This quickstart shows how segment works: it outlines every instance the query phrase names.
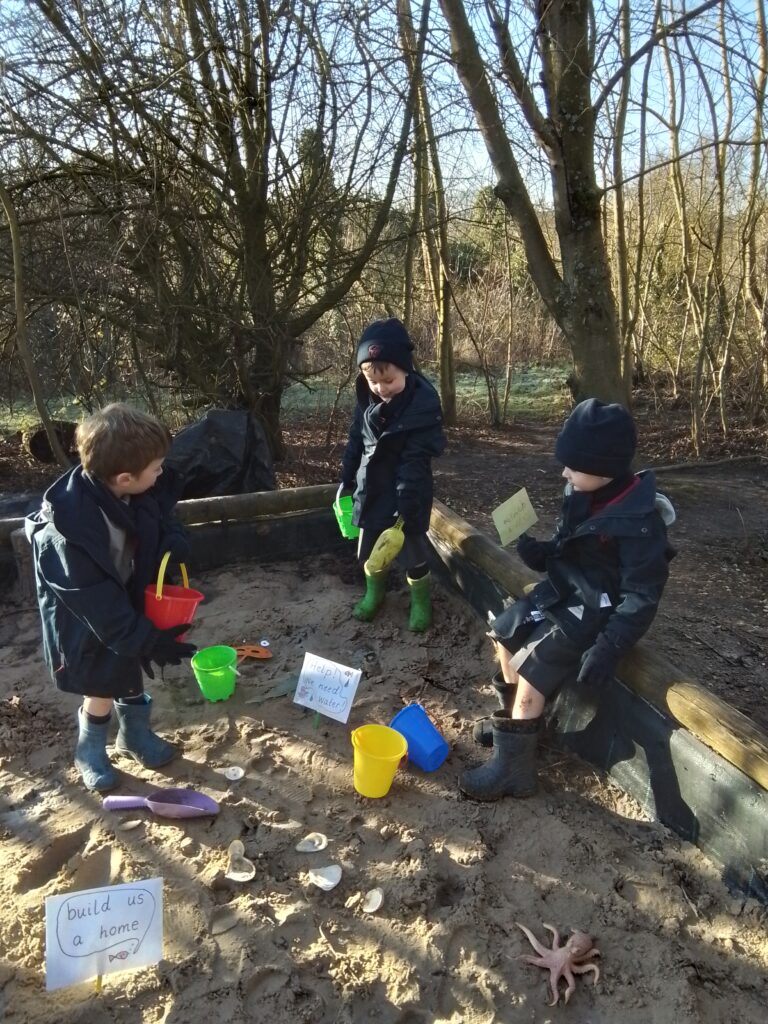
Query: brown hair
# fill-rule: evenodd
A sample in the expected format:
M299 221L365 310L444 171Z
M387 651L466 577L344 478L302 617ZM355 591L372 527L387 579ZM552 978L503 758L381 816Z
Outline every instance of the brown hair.
M106 481L125 471L137 476L156 459L164 458L170 446L171 437L167 427L154 417L121 403L112 403L77 425L76 442L82 465L87 472L99 479Z
M389 361L379 360L367 360L360 364L360 370L363 371L367 369L376 374L385 374L390 367L394 367L398 369L403 369L396 364ZM407 376L408 371L404 370L403 371Z

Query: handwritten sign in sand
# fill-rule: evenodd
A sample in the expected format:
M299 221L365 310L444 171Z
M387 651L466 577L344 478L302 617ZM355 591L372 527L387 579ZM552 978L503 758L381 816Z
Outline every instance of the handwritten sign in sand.
M505 546L520 536L537 522L538 518L533 508L525 488L521 489L492 511L492 518L498 532L502 546Z
M118 971L129 970L155 964L162 958L163 935L162 878L92 889L45 898L46 954L46 989L52 990Z
M347 722L361 676L361 670L347 667L306 651L294 698L294 702L341 722Z

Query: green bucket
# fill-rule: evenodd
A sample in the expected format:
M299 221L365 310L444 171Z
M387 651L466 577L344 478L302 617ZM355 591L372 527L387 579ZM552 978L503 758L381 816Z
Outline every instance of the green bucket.
M359 528L353 524L352 520L353 512L353 498L350 496L343 496L333 503L333 510L338 524L343 537L347 539L356 539L359 535Z
M191 665L201 691L206 699L212 702L226 700L234 694L237 672L237 652L233 647L218 645L201 649L191 658Z

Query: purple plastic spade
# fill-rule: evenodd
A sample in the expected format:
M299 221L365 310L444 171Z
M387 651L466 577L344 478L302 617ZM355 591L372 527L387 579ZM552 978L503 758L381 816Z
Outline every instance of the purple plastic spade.
M219 811L219 804L208 796L190 789L159 789L145 797L113 795L105 797L103 801L103 809L113 811L140 808L147 808L155 814L165 817L178 819L216 815Z

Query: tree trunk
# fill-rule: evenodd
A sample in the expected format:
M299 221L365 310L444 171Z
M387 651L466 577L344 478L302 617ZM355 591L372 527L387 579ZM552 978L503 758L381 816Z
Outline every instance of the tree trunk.
M561 277L514 155L497 100L493 92L462 0L439 0L451 32L452 55L480 129L498 180L495 190L519 228L531 276L546 305L566 337L574 359L573 389L576 400L589 396L627 404L630 395L623 379L617 321L607 255L601 228L601 195L597 187L594 166L594 111L589 94L592 70L587 0L553 0L540 8L538 40L542 59L542 84L548 108L546 116L538 109L503 20L490 0L487 5L501 60L502 74L549 162L562 267Z
M0 184L0 201L7 217L11 239L14 271L14 294L16 309L16 340L18 349L32 393L34 402L49 441L51 449L59 465L64 469L70 469L70 461L63 449L44 400L42 383L29 346L26 331L26 306L23 277L23 262L21 236L17 216L10 196L5 187Z

